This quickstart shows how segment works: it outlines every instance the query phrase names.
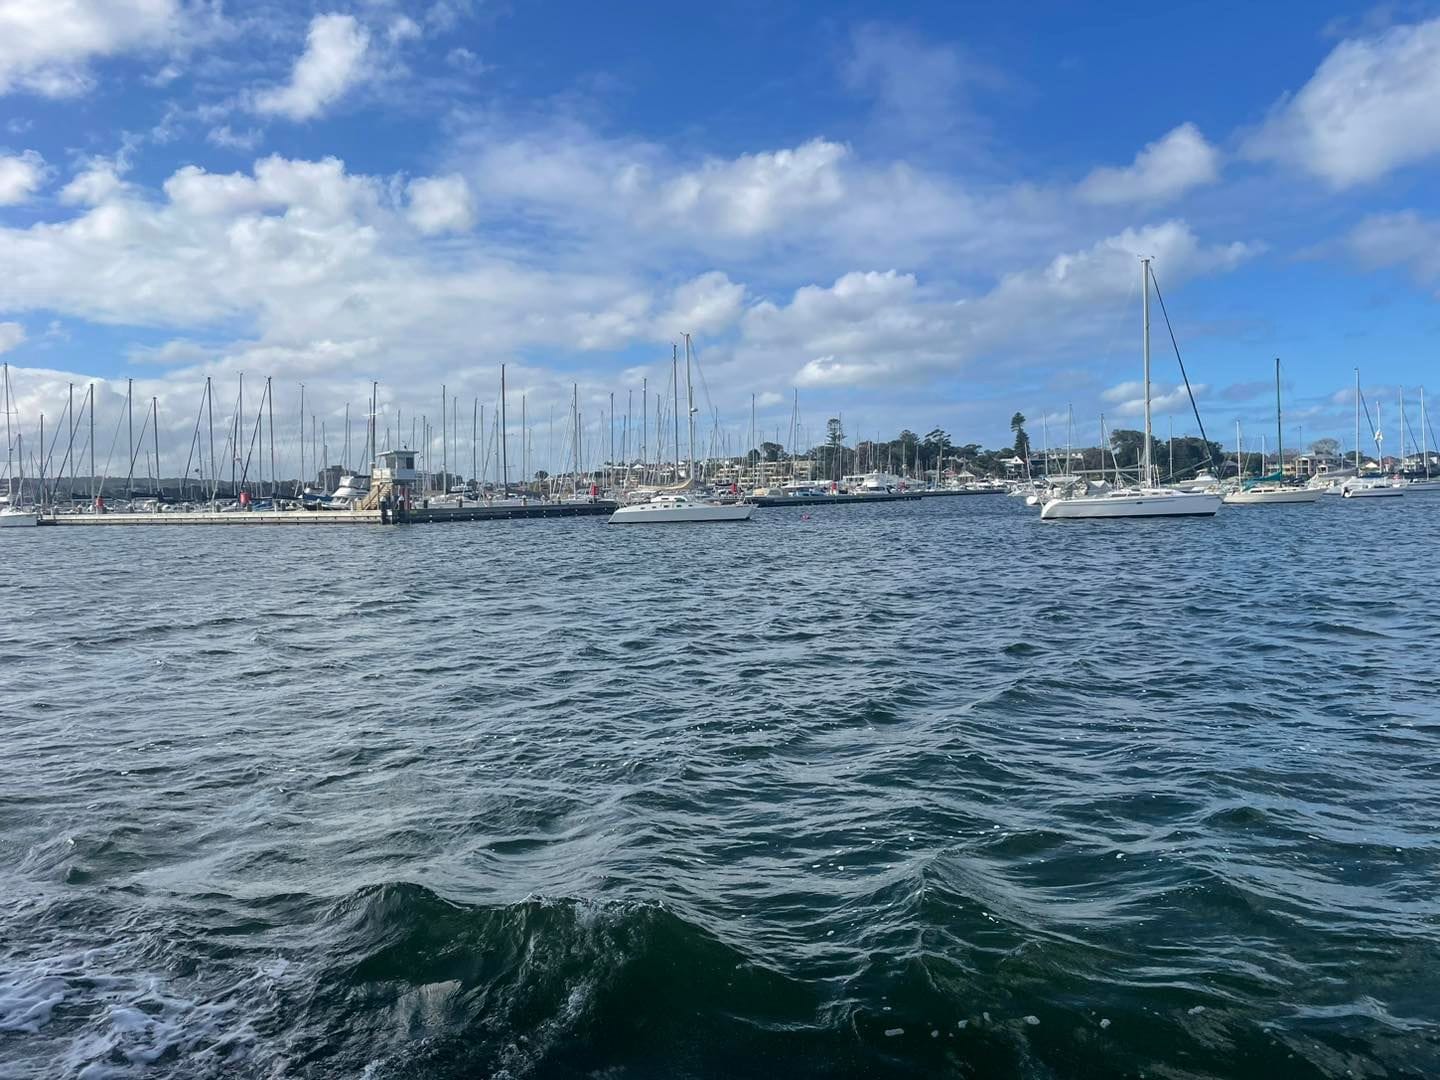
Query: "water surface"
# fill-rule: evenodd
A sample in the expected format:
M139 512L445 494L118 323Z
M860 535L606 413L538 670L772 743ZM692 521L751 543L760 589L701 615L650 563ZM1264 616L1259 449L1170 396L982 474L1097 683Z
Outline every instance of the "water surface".
M394 529L38 529L0 533L0 1077L608 1077L1419 1077L1440 1074L1440 632L1435 547L1440 495L1393 502L1226 508L1213 522L1041 523L1015 500L992 497L758 513L748 526L609 529L599 520L462 524Z

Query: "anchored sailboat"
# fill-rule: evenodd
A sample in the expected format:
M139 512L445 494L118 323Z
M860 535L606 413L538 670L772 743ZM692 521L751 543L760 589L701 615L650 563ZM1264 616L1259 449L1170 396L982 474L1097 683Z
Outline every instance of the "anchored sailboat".
M1221 495L1209 492L1191 492L1157 485L1152 458L1151 369L1150 344L1150 258L1141 258L1142 276L1144 431L1141 476L1137 485L1109 491L1099 495L1065 494L1050 499L1042 505L1041 520L1198 516L1214 516L1221 504Z
M1288 486L1284 482L1283 428L1281 408L1281 392L1280 361L1278 356L1275 361L1277 443L1277 468L1275 474L1263 477L1247 485L1241 481L1239 465L1239 426L1237 422L1237 488L1224 496L1224 503L1245 505L1290 503L1316 503L1322 495L1320 488L1312 488ZM1260 472L1264 472L1263 459Z
M699 499L693 495L696 473L695 450L695 409L691 371L691 351L690 334L685 334L689 448L689 464L686 480L670 490L656 494L648 501L620 507L610 515L607 523L618 524L672 523L684 522L695 523L750 520L755 508L753 504L720 504Z

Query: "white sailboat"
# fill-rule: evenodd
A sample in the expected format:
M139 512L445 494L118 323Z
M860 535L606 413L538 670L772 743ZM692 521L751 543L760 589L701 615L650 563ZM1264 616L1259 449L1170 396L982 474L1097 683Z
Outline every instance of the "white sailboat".
M693 523L747 521L753 516L755 506L746 503L723 504L701 500L690 493L695 481L695 410L691 372L691 352L690 335L685 334L689 447L689 466L686 481L675 490L655 494L648 501L620 507L607 519L610 524Z
M3 367L3 379L7 456L5 476L6 480L6 492L0 512L0 527L30 527L38 524L38 514L31 510L22 509L18 504L24 493L23 460L23 442L17 435L12 442L10 382L8 375L8 362ZM12 467L17 460L16 449L18 449L18 475L12 472ZM19 482L17 494L16 482L17 478Z
M1221 506L1222 498L1218 493L1184 491L1171 487L1162 487L1156 483L1152 458L1151 372L1149 295L1150 287L1150 258L1141 258L1142 276L1144 430L1142 472L1139 485L1113 490L1099 495L1081 494L1053 497L1044 502L1041 511L1041 520L1100 519L1154 517L1213 516Z
M1364 498L1400 497L1406 493L1404 485L1393 483L1382 476L1369 479L1363 477L1361 467L1359 415L1360 405L1360 382L1357 366L1355 370L1356 382L1355 405L1355 478L1347 482L1342 488L1342 496L1349 499ZM1383 469L1383 437L1379 422L1379 405L1377 401L1377 428L1373 436L1377 447L1377 469Z
M1422 385L1420 392L1421 448L1421 456L1426 476L1411 479L1406 486L1406 492L1414 494L1440 492L1440 477L1431 477L1430 450L1428 444L1428 433L1429 429L1424 389Z
M1247 488L1240 481L1239 425L1237 421L1237 489L1226 494L1223 499L1226 504L1253 505L1317 503L1323 492L1318 488L1288 486L1282 482L1261 482ZM1279 475L1283 478L1284 472L1283 439L1283 428L1281 404L1280 361L1277 357L1275 362L1277 425L1277 466ZM1263 453L1261 471L1264 472Z

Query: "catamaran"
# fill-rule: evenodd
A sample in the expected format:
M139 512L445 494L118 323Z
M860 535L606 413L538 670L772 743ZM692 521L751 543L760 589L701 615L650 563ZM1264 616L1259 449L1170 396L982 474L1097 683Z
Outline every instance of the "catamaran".
M1063 493L1044 502L1041 511L1041 520L1198 516L1213 516L1221 506L1222 498L1218 493L1185 491L1157 484L1152 457L1153 428L1151 406L1150 293L1151 275L1149 257L1141 258L1142 279L1144 434L1141 477L1138 484L1096 495Z
M689 445L689 466L685 481L670 490L655 494L648 501L619 507L608 519L610 524L695 523L750 520L754 512L754 505L746 503L724 504L702 500L693 494L696 472L695 449L695 409L691 371L691 342L688 332L685 338Z

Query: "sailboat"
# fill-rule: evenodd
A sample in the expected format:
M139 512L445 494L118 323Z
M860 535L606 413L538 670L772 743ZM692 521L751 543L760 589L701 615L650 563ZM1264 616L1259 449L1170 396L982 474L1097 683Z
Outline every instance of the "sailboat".
M1356 381L1355 404L1355 478L1343 485L1342 495L1346 498L1396 497L1405 495L1405 487L1380 477L1373 479L1364 479L1361 474L1361 462L1359 416L1361 393L1358 366L1355 370ZM1377 401L1377 422L1374 437L1377 448L1377 469L1383 469L1383 437L1379 422L1379 405Z
M1152 455L1153 430L1151 408L1150 307L1150 258L1141 258L1142 277L1144 433L1141 477L1137 486L1120 488L1096 495L1063 493L1044 502L1040 515L1042 520L1201 516L1213 516L1221 506L1222 496L1211 492L1189 492L1156 484Z
M12 443L11 418L11 397L7 362L3 369L3 383L7 452L6 473L6 494L3 507L0 507L0 527L30 527L38 524L38 514L31 510L22 509L18 504L24 489L23 462L23 442L17 437ZM15 450L19 449L19 494L16 489L16 476L12 474L11 468L16 459Z
M1275 360L1277 438L1277 473L1272 477L1266 477L1247 486L1240 481L1239 456L1239 426L1237 422L1237 489L1226 494L1223 501L1227 504L1241 504L1316 503L1323 493L1317 488L1293 487L1284 485L1283 427L1281 409L1280 359Z
M1440 477L1431 477L1430 453L1428 442L1429 424L1427 418L1424 386L1420 390L1421 454L1425 474L1423 478L1418 477L1410 480L1406 486L1407 493L1423 493L1440 492Z
M746 521L752 517L755 507L747 503L721 504L701 499L692 494L696 475L695 450L695 409L691 371L691 349L690 334L685 334L689 448L689 466L685 482L674 489L653 495L648 501L619 507L608 519L609 524L691 523Z

